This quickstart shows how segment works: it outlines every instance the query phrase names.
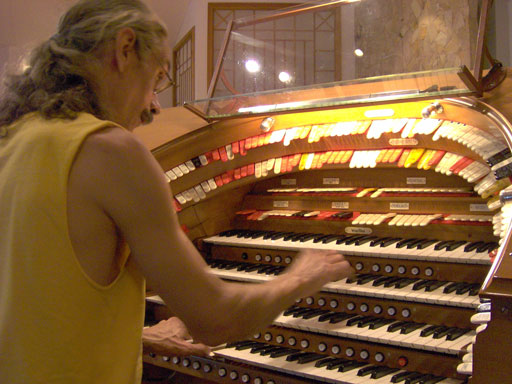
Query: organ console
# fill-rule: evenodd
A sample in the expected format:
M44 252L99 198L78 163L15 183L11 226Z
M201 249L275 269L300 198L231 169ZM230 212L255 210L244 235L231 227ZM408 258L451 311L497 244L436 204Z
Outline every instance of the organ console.
M479 76L477 59L475 77L465 67L275 91L215 97L169 112L170 127L156 133L163 136L149 144L169 179L181 224L208 262L211 272L223 279L255 284L269 280L283 271L303 248L336 250L342 252L356 270L356 277L329 283L313 296L302 298L259 333L216 349L211 358L144 355L145 363L180 372L202 382L270 384L301 383L454 383L486 384L511 382L512 366L509 352L512 338L512 268L510 239L512 152L510 91L512 80L508 77L492 91L481 88L490 79ZM202 122L202 127L171 132L175 113L180 115L181 124ZM157 314L163 304L157 297L149 295L147 308ZM480 32L485 29L484 19L491 3L484 1L480 3ZM150 129L138 132L145 141L156 139ZM492 70L503 80L503 68ZM481 32L476 40L482 46Z

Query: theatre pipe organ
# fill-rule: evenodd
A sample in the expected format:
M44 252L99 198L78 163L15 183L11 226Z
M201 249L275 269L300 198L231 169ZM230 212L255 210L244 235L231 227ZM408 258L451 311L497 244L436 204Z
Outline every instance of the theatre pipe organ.
M273 129L261 132L262 117L219 121L153 151L169 178L180 220L211 266L211 272L224 279L254 283L265 281L280 273L302 248L331 249L342 251L358 273L354 281L329 282L318 294L303 299L283 314L268 328L248 340L274 347L277 352L295 349L312 362L300 364L293 361L273 368L272 361L286 361L286 357L261 356L240 345L219 350L213 359L195 358L183 359L146 355L144 361L218 382L253 382L257 378L278 383L322 381L356 383L350 378L367 366L368 383L372 374L390 378L401 374L422 375L426 382L460 383L472 376L472 383L501 382L490 378L508 375L508 367L497 357L506 355L510 318L508 296L508 200L510 149L508 139L509 123L497 110L474 98L436 100L443 110L423 119L422 111L432 105L433 100L275 115ZM383 109L395 111L392 119L367 119L368 111L378 112ZM362 366L340 373L337 364L349 360ZM496 367L488 360L495 353ZM490 319L485 306L493 308ZM320 361L327 365L312 369Z
M481 77L481 56L477 56L474 75L464 67L296 89L212 98L186 106L202 118L200 126L151 146L169 181L179 220L208 263L211 273L225 280L257 285L281 274L303 248L334 250L343 253L358 273L354 278L328 283L317 294L300 299L260 332L216 350L211 358L144 355L144 362L187 374L202 382L271 384L325 382L349 384L364 383L460 383L483 384L508 382L512 369L510 358L512 270L510 236L512 109L507 96L512 87L510 78L501 83L507 73L496 62L485 78ZM155 320L164 304L155 296L148 296L149 317ZM480 10L480 31L491 3L483 0ZM231 90L222 69L216 69L216 76ZM481 51L484 37L480 32L477 43ZM331 3L352 3L342 0Z

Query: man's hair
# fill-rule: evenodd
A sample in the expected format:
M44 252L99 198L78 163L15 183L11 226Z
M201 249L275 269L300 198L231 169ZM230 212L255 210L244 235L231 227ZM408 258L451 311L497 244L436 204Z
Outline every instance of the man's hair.
M61 19L58 26L58 32L31 52L27 69L22 74L6 76L4 91L0 101L0 127L8 125L28 113L37 111L45 118L59 118L74 119L79 112L88 112L100 118L106 118L89 84L91 69L99 65L99 56L105 44L113 40L120 29L128 27L134 29L136 36L136 51L141 60L156 50L161 48L163 40L167 35L166 28L148 8L145 4L138 0L79 0Z

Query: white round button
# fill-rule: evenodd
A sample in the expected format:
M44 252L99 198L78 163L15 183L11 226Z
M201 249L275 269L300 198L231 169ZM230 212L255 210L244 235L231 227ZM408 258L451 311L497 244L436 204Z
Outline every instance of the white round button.
M337 308L338 306L338 301L336 300L331 300L329 304L331 308Z
M309 297L305 299L306 303L306 304L311 305L314 303L314 299L313 297Z
M227 373L226 369L224 368L220 368L218 371L218 375L221 377L225 377Z
M318 346L318 350L321 352L325 352L327 350L327 346L326 344L322 342L322 344L321 342Z
M347 348L345 352L346 356L350 357L354 356L355 353L354 349L349 347L350 348Z
M382 309L383 310L381 306L377 305L376 305L373 310L374 313L377 314L378 314L382 313Z
M369 356L369 352L366 350L361 350L360 355L361 358L363 359L367 359Z
M393 316L395 315L397 311L396 312L396 308L392 307L389 307L387 310L388 315Z
M309 346L309 341L305 339L303 339L300 344L302 348L308 348Z
M360 310L363 312L367 312L369 310L369 306L365 303L362 303L360 306Z
M364 264L360 262L358 262L357 264L356 262L355 268L357 271L361 271L364 267Z
M374 264L372 267L372 271L375 272L379 272L380 270L380 265L378 264Z
M331 348L331 352L334 354L339 354L341 351L340 347L337 345L333 345Z
M290 337L288 340L288 344L292 346L296 345L296 339L294 337Z

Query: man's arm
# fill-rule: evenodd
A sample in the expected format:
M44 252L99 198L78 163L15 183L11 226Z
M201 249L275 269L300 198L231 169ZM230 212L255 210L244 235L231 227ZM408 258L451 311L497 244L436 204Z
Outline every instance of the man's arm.
M87 193L114 222L130 246L134 260L146 278L149 285L184 322L195 340L211 345L247 336L266 326L285 308L292 304L296 298L308 295L320 289L326 282L348 276L352 270L341 254L332 253L307 252L292 265L287 273L265 284L243 284L227 283L208 273L206 264L194 246L182 231L173 208L170 190L161 168L152 155L134 135L119 128L111 128L92 135L84 143L80 155L88 164L87 174L95 176L90 181L84 180Z

